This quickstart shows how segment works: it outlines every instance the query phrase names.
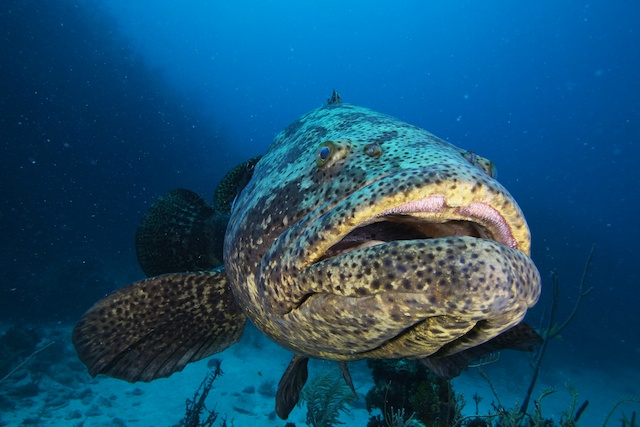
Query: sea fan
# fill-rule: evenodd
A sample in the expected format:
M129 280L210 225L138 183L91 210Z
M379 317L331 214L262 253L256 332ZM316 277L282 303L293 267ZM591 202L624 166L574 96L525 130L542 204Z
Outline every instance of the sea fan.
M351 390L347 385L341 375L338 371L327 371L313 377L302 391L301 402L306 402L307 406L307 416L306 421L307 425L315 427L329 427L338 424L345 424L337 420L341 412L349 412L348 406L355 398Z

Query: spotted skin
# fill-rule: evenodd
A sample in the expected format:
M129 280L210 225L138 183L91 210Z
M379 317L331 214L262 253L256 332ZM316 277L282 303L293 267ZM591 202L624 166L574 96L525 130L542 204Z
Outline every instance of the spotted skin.
M454 146L421 129L385 115L349 104L328 105L307 114L282 131L255 167L253 178L235 202L225 240L224 257L231 288L242 309L258 328L281 345L301 355L338 360L351 360L369 357L427 357L446 346L446 354L453 354L483 343L518 324L540 295L540 277L530 255L530 233L521 211L507 190L491 177L491 162ZM431 238L388 241L362 240L362 247L352 246L344 253L335 245L356 228L375 235L375 227L382 223L407 223Z

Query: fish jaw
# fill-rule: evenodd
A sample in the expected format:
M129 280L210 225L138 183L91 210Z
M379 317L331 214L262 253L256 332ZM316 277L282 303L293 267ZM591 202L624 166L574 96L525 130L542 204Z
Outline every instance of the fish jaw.
M304 340L296 341L297 351L329 359L427 357L456 340L462 341L451 348L456 352L481 344L518 324L539 297L539 274L530 258L519 251L490 240L461 236L415 241L397 241L361 249L317 263L305 270L302 282L319 284L297 308L282 316L283 322L293 335L305 325ZM476 332L472 339L460 340L473 328Z

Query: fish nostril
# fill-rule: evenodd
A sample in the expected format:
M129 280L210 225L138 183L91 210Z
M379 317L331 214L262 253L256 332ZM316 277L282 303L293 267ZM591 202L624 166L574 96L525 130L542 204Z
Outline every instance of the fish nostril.
M383 151L379 144L369 144L364 147L364 150L365 154L373 158L378 158L382 155Z

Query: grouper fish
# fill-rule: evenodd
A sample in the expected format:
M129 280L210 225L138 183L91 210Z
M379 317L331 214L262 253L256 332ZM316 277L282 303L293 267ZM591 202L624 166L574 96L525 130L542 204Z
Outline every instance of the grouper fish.
M297 401L306 379L309 357L338 361L346 381L353 387L345 362L368 358L417 358L441 377L457 376L469 363L501 348L530 350L541 338L521 320L540 297L541 278L530 256L530 232L521 210L509 192L495 180L492 162L471 152L462 150L420 128L363 107L333 101L301 117L277 135L267 152L244 168L225 207L228 213L221 217L222 206L211 206L189 190L177 190L158 202L139 233L139 257L144 259L149 278L115 291L87 311L74 330L73 339L80 358L94 376L100 373L130 381L148 381L180 371L187 364L221 351L240 340L247 318L264 334L295 354L278 387L275 411L285 420ZM155 244L164 261L154 264L147 249ZM213 268L221 256L225 266Z

